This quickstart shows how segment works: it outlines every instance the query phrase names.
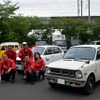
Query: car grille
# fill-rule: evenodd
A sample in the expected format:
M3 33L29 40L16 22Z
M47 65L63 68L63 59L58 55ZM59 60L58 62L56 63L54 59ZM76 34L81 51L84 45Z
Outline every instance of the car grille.
M51 74L54 75L64 76L71 77L75 77L75 71L71 70L61 69L57 69L51 68L50 71L51 69Z

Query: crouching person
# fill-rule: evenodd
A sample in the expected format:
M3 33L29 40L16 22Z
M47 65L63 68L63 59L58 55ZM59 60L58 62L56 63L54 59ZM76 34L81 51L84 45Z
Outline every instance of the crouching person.
M33 86L34 82L35 84L34 80L35 76L34 67L34 61L30 59L28 55L25 56L24 69L24 73L26 76L26 80L25 78L26 82L30 82Z
M5 54L4 55L3 53L2 58L3 59L0 65L0 72L1 80L9 81L11 78L11 82L14 83L15 81L15 71L16 73L15 69L16 71L16 66L13 60L7 58L9 57Z
M45 74L44 76L45 72L45 65L44 60L43 60L38 52L37 52L34 54L35 66L36 79L39 78L37 79L41 79L41 76L43 81L45 78Z

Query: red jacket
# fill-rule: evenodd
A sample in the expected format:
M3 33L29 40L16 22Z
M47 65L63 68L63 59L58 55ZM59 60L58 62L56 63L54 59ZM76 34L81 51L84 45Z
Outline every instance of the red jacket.
M24 71L26 72L30 70L34 70L35 64L33 60L30 60L28 64L25 62L24 63Z
M14 50L11 51L7 50L6 49L5 54L9 57L7 58L14 60L12 61L16 62L16 51Z
M28 54L31 60L32 59L33 61L33 54L30 48L26 48L28 49L26 51L23 47L19 52L19 59L20 57L22 61L25 62L25 55Z
M0 65L0 76L2 74L2 70L4 70L4 72L6 72L10 69L8 68L15 69L16 69L16 66L13 60L9 59L6 61L2 61Z
M2 61L2 60L1 56L0 59L0 65Z
M45 64L43 59L38 60L40 61L34 61L35 63L35 71L40 71L40 70L45 68Z

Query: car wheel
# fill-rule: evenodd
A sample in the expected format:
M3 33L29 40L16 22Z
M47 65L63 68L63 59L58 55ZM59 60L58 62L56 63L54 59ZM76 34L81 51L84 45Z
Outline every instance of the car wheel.
M57 84L49 82L49 85L53 88L57 87Z
M88 94L92 94L93 91L95 86L95 80L93 76L89 76L87 80L86 84L84 88L84 93L90 95Z

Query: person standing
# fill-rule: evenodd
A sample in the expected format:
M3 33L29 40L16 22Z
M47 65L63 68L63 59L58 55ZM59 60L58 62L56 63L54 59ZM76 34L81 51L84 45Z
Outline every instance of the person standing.
M29 58L32 59L33 59L33 54L31 50L28 46L26 42L23 42L22 44L23 46L21 50L20 48L19 54L19 58L21 58L21 60L24 64L25 60L25 55L29 55Z
M15 81L15 74L16 66L13 60L7 58L9 57L5 54L3 54L2 57L3 60L0 65L0 74L1 80L9 81L11 77L11 82L14 83Z
M32 86L34 83L35 77L35 73L34 69L35 65L34 61L31 59L30 59L28 55L25 56L24 69L24 73L26 76L26 80L27 82L31 82Z
M19 54L19 58L20 58L22 62L21 62L23 69L21 70L24 70L24 66L25 58L26 55L29 55L29 58L33 60L33 56L34 57L32 52L30 48L28 46L26 42L23 42L22 45L23 47L20 49ZM22 78L26 77L25 76L23 71L22 75L23 74Z
M4 53L9 57L7 58L12 59L16 64L16 52L12 47L11 45L8 45L8 48Z
M38 52L37 52L34 54L35 66L36 78L37 76L39 80L40 79L42 75L42 80L46 79L45 78L44 73L45 75L45 65L44 60L43 60Z

